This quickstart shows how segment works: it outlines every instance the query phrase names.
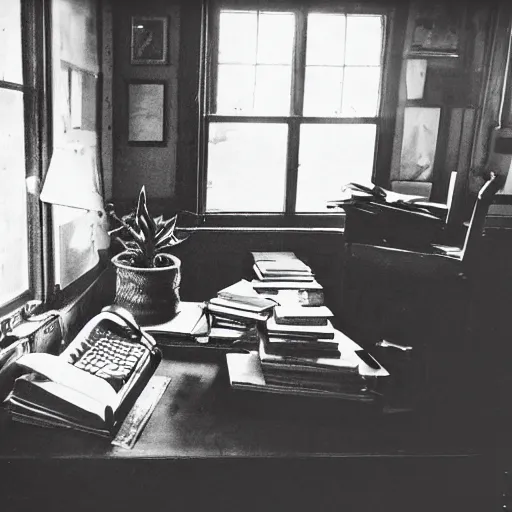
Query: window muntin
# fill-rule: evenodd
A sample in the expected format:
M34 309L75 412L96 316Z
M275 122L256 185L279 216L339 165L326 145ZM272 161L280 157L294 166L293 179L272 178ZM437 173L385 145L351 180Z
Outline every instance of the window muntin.
M290 12L220 9L218 26L212 32L215 50L211 58L209 89L209 113L206 120L209 141L205 152L206 178L205 208L208 213L234 212L265 213L313 213L326 211L325 201L333 197L343 184L352 181L366 181L372 177L380 124L379 114L384 54L384 36L385 16L381 14L358 14L335 12ZM237 147L231 135L221 141L217 136L219 125L234 121L235 117L246 126L246 133L259 124L264 130L271 130L274 124L289 125L279 153L286 156L285 168L267 164L272 159L261 139L244 140L245 148ZM314 150L311 142L326 133L329 149L326 154ZM359 155L348 149L364 147ZM343 140L332 139L331 134L338 134ZM284 195L278 200L277 191ZM234 199L239 194L243 200ZM326 155L333 160L326 162ZM245 161L240 156L245 152Z
M29 290L29 236L27 198L25 181L26 177L24 100L21 23L21 0L4 0L0 8L0 184L0 267L0 307L16 299Z

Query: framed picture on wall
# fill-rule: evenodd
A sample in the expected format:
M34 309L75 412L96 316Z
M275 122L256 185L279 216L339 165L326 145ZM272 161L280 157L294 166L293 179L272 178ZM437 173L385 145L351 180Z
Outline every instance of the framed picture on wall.
M131 20L131 64L138 65L163 65L167 64L168 58L168 21L167 17L152 17L134 16Z
M165 83L162 81L132 81L128 83L128 142L130 145L155 146L164 146L166 142L165 103Z
M427 57L456 57L460 56L461 38L461 26L464 13L459 4L447 2L433 2L429 0L417 0L412 5L412 36L409 53L410 56Z

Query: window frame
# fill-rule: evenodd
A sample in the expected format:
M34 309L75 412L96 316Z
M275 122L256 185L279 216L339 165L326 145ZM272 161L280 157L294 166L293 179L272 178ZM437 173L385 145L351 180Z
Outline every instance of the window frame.
M336 212L298 213L294 212L297 189L299 143L298 133L302 124L376 124L376 134L373 179L376 184L386 185L389 181L394 131L398 101L398 91L402 50L405 28L398 25L397 20L406 21L408 12L393 3L387 5L371 3L363 5L344 2L327 2L319 8L312 2L305 2L298 6L281 2L277 5L271 2L255 2L211 0L203 11L203 39L201 61L199 97L200 101L197 188L197 210L206 217L206 225L229 226L250 226L261 225L265 226L340 227L344 213ZM221 9L279 11L295 12L296 16L295 38L301 43L295 45L292 69L292 80L298 80L298 86L292 86L293 111L302 113L302 107L305 72L306 26L308 12L321 12L351 14L371 14L384 16L382 74L379 111L375 117L352 118L348 117L316 117L299 115L279 116L247 116L211 114L212 97L215 93L218 47L219 18ZM285 211L281 213L262 213L206 212L208 129L210 122L245 122L285 122L289 128L287 154Z
M48 149L51 145L51 132L49 128L51 97L49 85L48 67L50 51L48 46L50 30L50 0L21 0L21 22L23 85L2 81L2 88L17 90L23 93L25 141L25 178L32 178L38 190L43 178L43 169L47 168L49 157ZM14 311L30 299L46 301L51 292L53 269L47 256L51 255L52 247L50 233L50 209L39 201L39 190L31 192L27 190L27 206L29 289L5 304L0 304L0 318Z

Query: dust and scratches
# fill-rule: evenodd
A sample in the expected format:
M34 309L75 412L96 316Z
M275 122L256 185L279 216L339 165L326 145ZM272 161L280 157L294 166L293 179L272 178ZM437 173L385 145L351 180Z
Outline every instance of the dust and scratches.
M174 369L176 373L173 376L170 392L172 396L169 405L169 415L174 416L181 414L186 414L197 409L202 409L205 395L211 387L218 372L218 366L200 363L183 363L179 362Z

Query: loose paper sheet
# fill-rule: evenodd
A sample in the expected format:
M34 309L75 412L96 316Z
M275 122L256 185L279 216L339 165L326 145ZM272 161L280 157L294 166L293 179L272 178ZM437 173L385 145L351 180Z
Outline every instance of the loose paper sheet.
M427 64L427 60L423 59L407 59L406 78L407 99L410 100L422 99L423 97L426 76Z

